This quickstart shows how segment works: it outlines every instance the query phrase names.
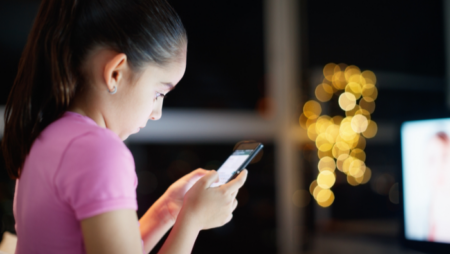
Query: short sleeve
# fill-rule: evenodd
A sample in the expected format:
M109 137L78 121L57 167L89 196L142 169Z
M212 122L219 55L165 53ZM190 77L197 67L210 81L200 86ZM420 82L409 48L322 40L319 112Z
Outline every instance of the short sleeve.
M137 210L136 190L137 182L133 158L130 152L123 142L114 134L108 130L103 130L94 131L81 135L70 142L65 151L54 179L55 184L59 198L65 203L71 206L77 219L80 220L113 210L124 209L132 209Z

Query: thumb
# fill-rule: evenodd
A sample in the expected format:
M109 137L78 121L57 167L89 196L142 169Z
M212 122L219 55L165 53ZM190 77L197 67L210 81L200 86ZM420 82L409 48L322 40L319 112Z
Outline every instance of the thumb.
M212 170L209 172L201 178L202 181L205 188L211 187L209 186L219 179L218 173L214 170Z

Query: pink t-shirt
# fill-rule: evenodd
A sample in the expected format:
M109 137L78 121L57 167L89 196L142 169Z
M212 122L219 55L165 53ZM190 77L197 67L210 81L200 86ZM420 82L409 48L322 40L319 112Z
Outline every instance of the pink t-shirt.
M66 112L62 117L48 126L35 141L25 162L21 177L17 182L14 203L14 213L18 238L16 253L77 254L85 253L80 221L84 219L110 211L120 209L130 209L137 210L136 190L137 182L133 157L128 149L119 137L110 130L99 127L94 121L89 118L73 112Z

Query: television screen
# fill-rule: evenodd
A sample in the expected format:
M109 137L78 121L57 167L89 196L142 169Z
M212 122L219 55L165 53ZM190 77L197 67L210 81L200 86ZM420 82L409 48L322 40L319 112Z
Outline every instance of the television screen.
M435 120L426 120L405 122L402 126L401 131L401 141L403 173L404 236L406 240L450 244L450 119L437 119Z

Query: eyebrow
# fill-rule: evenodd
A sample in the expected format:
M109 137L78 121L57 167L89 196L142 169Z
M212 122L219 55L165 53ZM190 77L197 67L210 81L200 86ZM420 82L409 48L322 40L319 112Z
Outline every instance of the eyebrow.
M174 89L174 85L171 83L161 83L164 85L168 87L170 92L172 90Z

